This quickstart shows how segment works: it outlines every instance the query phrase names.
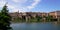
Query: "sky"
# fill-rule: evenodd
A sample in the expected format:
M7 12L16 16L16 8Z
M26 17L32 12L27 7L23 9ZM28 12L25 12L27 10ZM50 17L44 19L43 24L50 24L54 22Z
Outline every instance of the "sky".
M17 11L22 12L48 12L55 11L59 11L60 9L60 0L0 0L0 11L2 8L6 3L7 2L8 2L7 7L8 5L9 12L19 12Z

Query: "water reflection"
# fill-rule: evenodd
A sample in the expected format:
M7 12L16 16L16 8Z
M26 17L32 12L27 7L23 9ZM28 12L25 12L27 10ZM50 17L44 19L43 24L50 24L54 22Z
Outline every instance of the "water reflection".
M15 23L11 24L11 26L13 29L14 30L60 30L60 24L56 24L58 25L51 23L53 22L48 22L44 23L40 22L42 23Z
M60 30L60 22L53 22L53 25L56 30Z

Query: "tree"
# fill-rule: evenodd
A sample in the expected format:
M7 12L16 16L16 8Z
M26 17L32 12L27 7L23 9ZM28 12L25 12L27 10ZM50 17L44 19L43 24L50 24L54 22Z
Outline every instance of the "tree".
M38 22L42 19L42 17L37 15L36 14L36 18Z
M2 9L0 13L0 29L5 30L7 30L11 28L10 26L11 16L9 14L6 4L5 4Z
M52 16L48 15L46 18L47 21L50 21L54 18Z

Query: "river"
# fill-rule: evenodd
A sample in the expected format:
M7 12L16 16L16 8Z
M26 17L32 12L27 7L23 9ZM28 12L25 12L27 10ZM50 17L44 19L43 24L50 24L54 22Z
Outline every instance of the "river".
M41 23L37 22L39 23L12 23L11 26L13 30L60 30L60 24L55 24L51 22L47 22L45 23L39 22Z

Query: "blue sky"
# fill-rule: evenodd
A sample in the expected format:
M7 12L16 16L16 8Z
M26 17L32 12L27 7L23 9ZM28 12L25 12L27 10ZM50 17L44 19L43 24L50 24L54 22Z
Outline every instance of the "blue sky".
M48 12L60 10L60 0L0 0L0 9L3 7L6 2L8 2L7 7L8 5L9 12L19 12L17 11L22 12Z

